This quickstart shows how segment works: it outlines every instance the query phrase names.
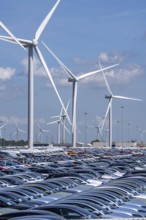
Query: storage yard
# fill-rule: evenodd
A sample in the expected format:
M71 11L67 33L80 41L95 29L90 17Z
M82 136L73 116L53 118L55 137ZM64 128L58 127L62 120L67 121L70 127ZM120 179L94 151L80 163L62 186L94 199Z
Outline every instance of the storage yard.
M57 219L101 219L137 218L143 219L146 215L146 156L145 158L146 150L133 148L129 149L107 148L54 148L47 150L37 150L33 152L27 150L19 151L0 151L0 206L1 220L8 219Z

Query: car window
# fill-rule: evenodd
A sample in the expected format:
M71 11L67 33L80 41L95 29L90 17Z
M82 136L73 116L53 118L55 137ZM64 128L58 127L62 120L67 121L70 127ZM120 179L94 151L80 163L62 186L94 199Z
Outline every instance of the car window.
M67 209L60 209L61 216L62 216L67 219L76 219L81 217L81 215L73 210Z

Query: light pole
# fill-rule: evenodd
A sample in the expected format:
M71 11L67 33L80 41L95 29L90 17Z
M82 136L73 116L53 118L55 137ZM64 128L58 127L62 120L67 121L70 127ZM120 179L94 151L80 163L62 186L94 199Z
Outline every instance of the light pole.
M99 126L95 126L95 127L97 131L96 130L97 134L97 140L98 142L100 138L99 137Z
M124 106L121 106L122 112L122 125L121 123L122 129L122 148L123 146L123 112Z
M6 134L6 128L4 128L3 137L3 141L2 145L5 147Z
M138 144L139 140L139 126L137 124L136 129L136 141Z
M2 145L2 132L0 127L0 145L1 147ZM0 126L1 128L3 123L3 122L4 121L0 120Z
M86 128L87 130L86 122L87 112L84 113L85 117L85 127L84 128L85 132L84 141L86 147L87 142L86 144L87 135Z
M128 142L130 142L130 123L128 123Z
M119 121L117 121L117 144L119 141Z

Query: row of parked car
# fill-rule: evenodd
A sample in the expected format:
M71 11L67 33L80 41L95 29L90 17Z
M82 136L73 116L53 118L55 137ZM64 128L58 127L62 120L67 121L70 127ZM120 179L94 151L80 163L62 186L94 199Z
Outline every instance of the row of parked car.
M13 220L50 219L84 219L125 218L146 217L146 165L145 150L133 150L126 149L125 151L117 149L111 149L107 150L103 149L87 149L86 152L77 149L76 155L69 155L65 152L61 152L60 154L48 156L51 160L45 159L37 161L37 156L34 155L33 163L29 164L20 164L19 158L4 158L1 162L1 167L3 167L0 172L0 219L3 220L9 219Z

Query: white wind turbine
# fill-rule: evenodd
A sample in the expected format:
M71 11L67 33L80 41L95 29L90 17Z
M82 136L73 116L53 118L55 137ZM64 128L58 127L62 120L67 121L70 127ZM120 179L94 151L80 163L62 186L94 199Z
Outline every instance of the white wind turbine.
M101 128L103 121L102 119L94 128L96 128L97 132L97 140L100 140L100 136L103 140L103 136Z
M138 125L137 127L138 131L139 131L141 143L145 142L144 141L143 136L145 132L146 134L146 130L142 130Z
M57 118L57 120L52 121L46 124L50 125L53 124L57 124L57 140L58 146L61 142L61 134L60 136L61 130L61 123L62 117L61 117L63 110L62 108L60 114L56 116L52 116L51 118Z
M3 128L9 123L7 122L3 124L0 126L0 139L2 136L2 132L1 134L2 128Z
M77 85L79 81L85 78L93 75L94 74L98 73L102 71L102 69L90 72L77 76L74 75L63 63L48 47L43 41L43 44L46 48L52 55L60 65L63 69L63 70L68 73L71 78L68 78L69 83L70 82L72 82L73 86L72 91L72 146L75 147L76 147L76 140L77 142L76 137L76 113L77 97ZM118 65L119 64L115 64L115 65L110 66L103 69L104 70L106 70L114 67Z
M70 131L67 129L65 124L67 124L65 122L67 115L66 113L68 110L69 105L70 103L70 99L67 105L66 110L67 111L65 112L63 111L61 116L62 118L62 123L63 127L62 132L62 143L65 144L66 140L65 141L66 137L66 132L64 131L67 131L70 135Z
M63 126L62 135L62 143L65 144L65 131L67 131L70 135L70 132L65 125L65 120L67 116L68 115L64 112L63 108L62 108L59 115L53 116L50 118L57 118L57 120L52 121L46 124L50 125L53 124L57 124L57 143L60 144L61 142L61 125ZM67 112L69 104L69 101L66 108L66 112Z
M25 133L27 132L21 129L17 127L19 126L16 126L16 131L14 131L11 135L11 137L16 136L16 140L18 143L19 137L19 133Z
M99 60L99 65L102 70L102 72L106 86L109 93L109 95L106 95L105 98L110 100L109 101L109 102L105 115L101 128L102 131L107 115L109 114L109 147L112 147L112 103L113 99L122 99L127 100L142 101L141 99L134 98L122 96L113 95L113 94L106 78L100 62Z
M101 119L99 123L96 124L98 125L90 125L86 127L91 128L97 129L96 130L96 136L97 134L96 139L99 141L101 139L103 139L103 135L101 130L102 122L103 124L103 119ZM100 138L100 137L101 137L102 138Z
M0 140L2 137L2 129L9 123L7 122L3 124L0 126Z
M38 41L42 34L47 24L51 18L54 12L61 0L57 0L56 4L55 4L51 10L47 15L40 25L35 34L35 36L33 40L20 39L15 37L12 37L0 36L0 39L3 40L8 41L12 43L18 43L22 46L23 44L23 47L28 48L28 77L29 75L28 84L29 84L28 89L28 142L29 148L33 149L33 113L34 109L33 104L33 62L33 50L35 50L38 57L46 73L49 78L61 105L65 112L65 107L63 103L59 93L54 82L50 72L46 63L41 52L38 47ZM66 112L69 122L70 120L70 119L67 113Z
M45 133L50 133L50 131L48 130L42 129L40 125L40 123L38 123L39 130L38 137L39 139L40 137L40 144L42 144L42 134Z

